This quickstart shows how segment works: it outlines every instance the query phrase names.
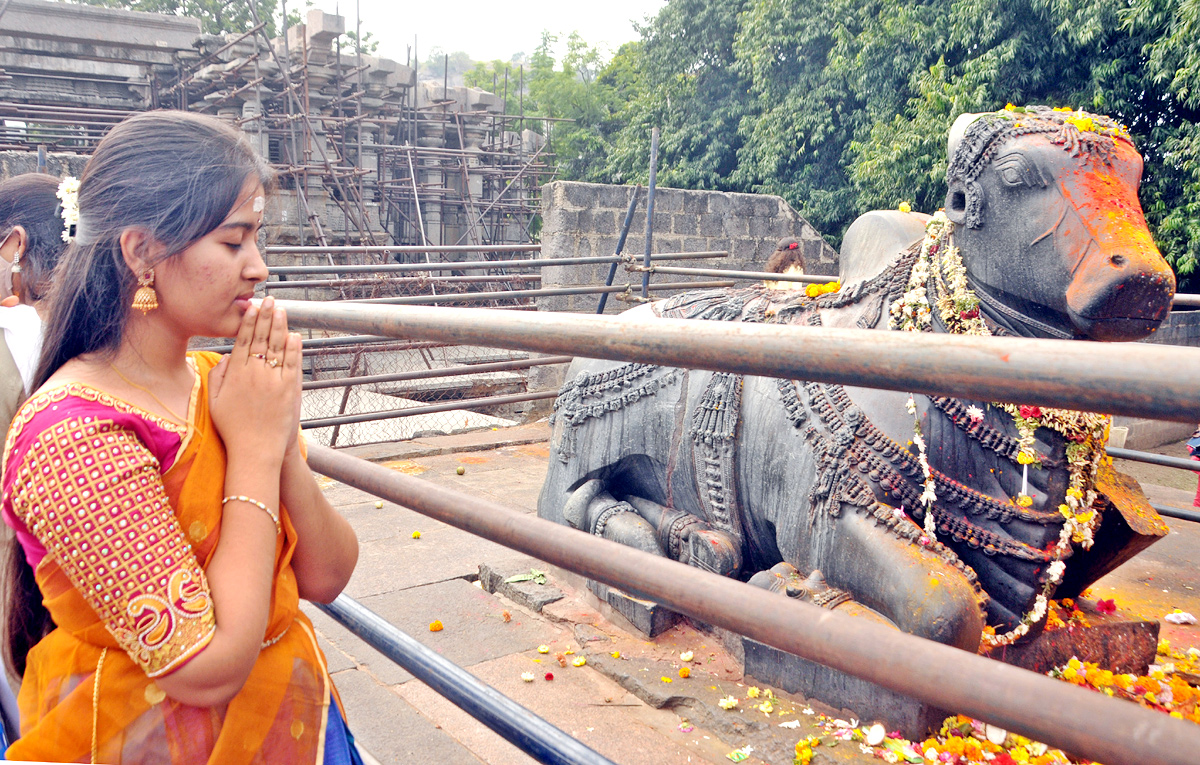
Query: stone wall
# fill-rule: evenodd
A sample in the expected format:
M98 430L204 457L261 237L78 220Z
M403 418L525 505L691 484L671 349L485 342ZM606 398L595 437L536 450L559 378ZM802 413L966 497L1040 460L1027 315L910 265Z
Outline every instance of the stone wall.
M0 181L17 175L38 171L38 156L36 152L22 151L0 151ZM83 155L68 153L46 153L45 173L59 178L71 175L79 178L89 157Z
M653 253L728 250L729 257L704 260L657 262L662 265L750 270L761 270L780 238L794 237L802 241L808 273L837 274L837 253L821 238L820 234L779 196L657 188L655 199ZM635 187L556 181L542 187L542 258L605 256L614 252L628 205ZM557 266L542 268L543 287L603 284L609 271L609 264ZM538 310L594 312L599 298L597 294L539 298ZM645 250L646 192L643 188L623 253L641 255ZM652 274L651 284L705 280L716 278ZM613 284L633 284L640 290L641 274L619 268ZM610 297L605 313L619 313L632 305ZM652 292L652 297L666 297L669 292Z

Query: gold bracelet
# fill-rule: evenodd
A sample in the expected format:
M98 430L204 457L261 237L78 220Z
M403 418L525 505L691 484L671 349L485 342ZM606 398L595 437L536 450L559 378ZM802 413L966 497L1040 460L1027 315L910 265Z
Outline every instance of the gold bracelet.
M222 506L231 501L240 501L255 506L268 514L274 523L278 534L282 533L282 529L280 519L277 513L270 509L266 504L245 495L233 495L222 498Z

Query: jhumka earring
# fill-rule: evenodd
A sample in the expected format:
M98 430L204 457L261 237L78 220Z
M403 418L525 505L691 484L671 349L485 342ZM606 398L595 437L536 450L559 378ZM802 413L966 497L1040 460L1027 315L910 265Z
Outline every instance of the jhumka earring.
M138 277L138 287L133 300L132 307L142 312L143 315L159 306L157 294L154 288L154 274L152 268Z

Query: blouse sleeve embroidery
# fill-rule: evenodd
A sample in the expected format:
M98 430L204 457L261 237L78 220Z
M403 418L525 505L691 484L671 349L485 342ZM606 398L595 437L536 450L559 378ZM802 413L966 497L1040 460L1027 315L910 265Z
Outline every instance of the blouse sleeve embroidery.
M23 457L12 487L12 510L45 547L125 651L151 677L161 676L182 664L209 644L215 629L215 618L206 578L179 525L162 485L159 462L134 434L110 421L86 415L66 418L39 434Z

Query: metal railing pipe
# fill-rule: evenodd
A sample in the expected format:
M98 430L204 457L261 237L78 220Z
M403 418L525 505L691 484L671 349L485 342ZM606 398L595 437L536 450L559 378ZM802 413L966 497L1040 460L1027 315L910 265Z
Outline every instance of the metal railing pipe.
M1186 307L1200 307L1200 294L1176 293L1173 299L1173 306Z
M288 275L334 273L379 273L453 271L517 268L537 268L553 266L590 265L626 262L626 257L611 255L561 258L500 260L483 261L479 260L430 263L407 263L292 266L275 266L268 268L271 275ZM676 253L664 253L652 255L652 260L684 260L722 258L728 256L728 251L696 251Z
M495 245L365 245L317 246L272 245L265 248L265 254L280 253L312 253L316 254L335 253L372 253L397 254L452 253L498 252L518 252L541 251L541 244L497 244Z
M1195 522L1200 522L1200 511L1184 509L1158 503L1151 503L1151 506L1162 516Z
M861 386L987 401L1004 401L1193 423L1200 409L1200 349L1140 343L1111 343L879 331L875 330L662 319L635 322L619 317L541 312L523 313L477 309L279 301L294 326L485 346ZM1146 384L1146 370L1155 370L1154 385Z
M463 530L665 606L676 611L943 708L968 715L1059 748L1075 756L1115 765L1192 765L1200 745L1200 727L1124 700L1110 698L1045 676L797 600L784 601L780 595L458 492L313 444L307 458L313 470Z
M309 381L302 384L302 390L310 390L357 385L397 382L523 369L533 367L569 363L574 359L570 356L553 356L548 357L499 362L457 365L399 373L336 378Z
M1200 473L1200 461L1146 452L1114 447L1109 446L1106 451L1110 457L1182 469Z
M473 675L396 628L370 610L343 594L329 604L314 604L321 610L432 689L538 761L552 765L616 765L609 760L477 678Z
M712 276L738 280L779 281L820 284L824 284L838 281L838 276L799 274L790 274L753 271L675 267L667 266L650 266L650 267L627 265L626 270L635 272L658 273L671 275Z
M385 343L395 343L398 339L394 337L372 335L346 335L342 336L317 338L302 338L302 347L307 350L345 345L374 344ZM195 350L210 351L220 353L230 353L234 346L230 343L223 344L199 348Z
M458 400L444 403L374 412L301 420L300 425L301 429L310 429L365 422L466 409L475 407L501 405L553 398L557 397L557 391L541 391L521 394L514 394Z
M632 284L606 286L596 285L585 285L566 287L554 287L524 290L463 292L437 295L412 295L395 297L348 299L344 302L359 304L405 305L434 305L442 303L484 300L496 300L574 295L587 295L605 293L619 293L631 290ZM649 286L650 291L662 291L727 287L735 285L733 281L681 282L661 283Z

